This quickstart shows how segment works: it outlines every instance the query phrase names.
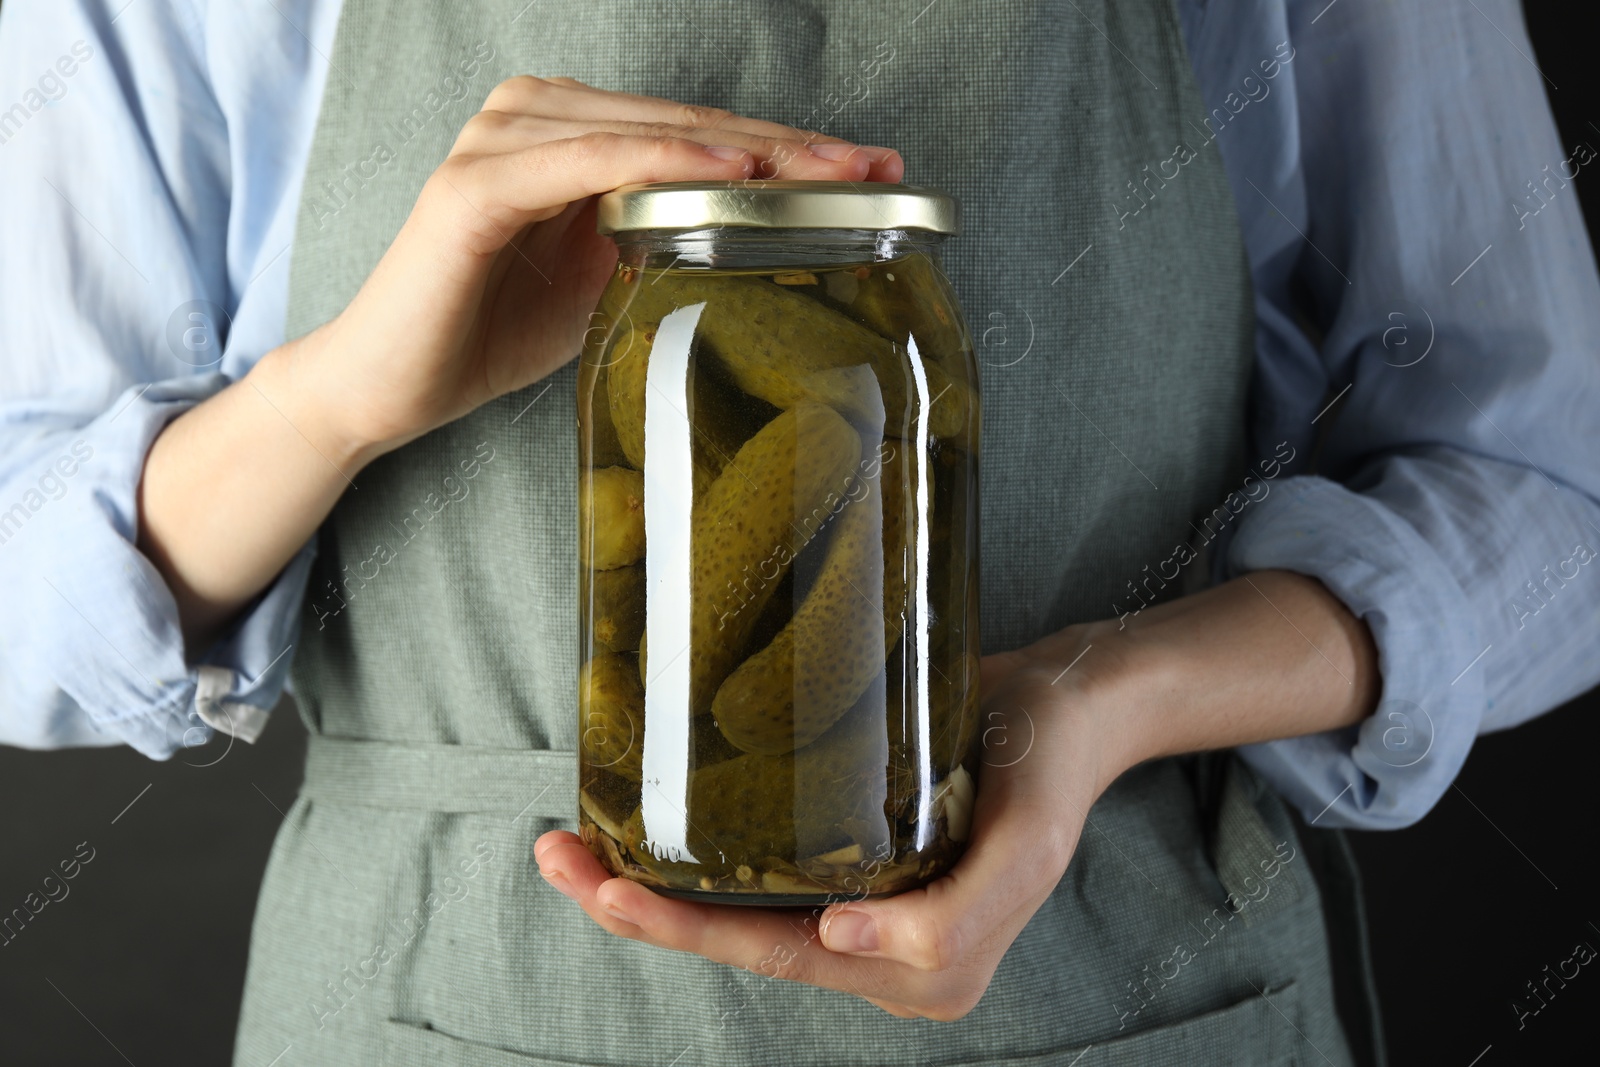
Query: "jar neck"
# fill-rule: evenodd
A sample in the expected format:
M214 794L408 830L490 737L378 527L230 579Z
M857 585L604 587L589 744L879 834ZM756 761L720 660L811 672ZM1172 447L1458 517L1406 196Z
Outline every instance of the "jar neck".
M945 235L919 230L797 229L722 227L690 231L672 230L626 231L615 235L620 261L644 269L672 268L739 270L840 265L893 260L918 252L936 261Z

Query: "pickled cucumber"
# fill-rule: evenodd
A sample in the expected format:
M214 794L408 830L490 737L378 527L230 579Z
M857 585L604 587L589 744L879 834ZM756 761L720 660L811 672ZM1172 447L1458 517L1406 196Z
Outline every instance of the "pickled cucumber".
M580 720L580 744L589 766L604 769L635 782L641 781L644 731L644 692L631 656L599 651L580 671L579 694Z
M579 407L584 419L580 433L586 432L588 449L585 465L591 468L632 465L621 445L607 401L608 375L603 370L594 386L596 399Z
M693 466L693 486L697 499L708 490L711 483L725 468L745 442L780 413L778 409L757 398L741 393L711 359L696 356L690 362L691 377L689 423L692 430L691 455Z
M916 383L906 373L904 352L802 292L752 281L740 291L731 292L720 305L711 305L702 332L742 388L782 408L803 399L828 403L877 429L918 408ZM930 433L941 439L965 438L967 414L965 390L939 365L925 364ZM873 380L849 372L858 368L870 368Z
M579 520L579 553L581 561L597 570L607 570L632 565L645 555L644 492L642 472L621 467L596 469L584 475L580 481Z
M964 759L978 731L978 656L968 653L946 670L946 675L933 675L928 686L928 717L931 721L933 748L930 753L935 774L944 774Z
M854 275L858 280L849 309L880 335L904 344L908 331L917 338L920 352L953 373L961 364L963 339L961 327L953 321L950 310L956 304L947 284L928 258L920 253L914 253L901 259L879 264L872 270Z
M981 713L979 659L969 652L960 663L960 676L953 674L947 679L941 679L930 701L931 705L943 711L943 727L933 733L932 763L936 769L952 768L966 758L977 734Z
M897 421L903 413L916 410L916 388L905 370L903 352L873 332L798 290L805 287L777 285L761 278L700 271L675 271L664 274L655 288L667 288L667 294L650 294L651 302L670 294L679 307L705 301L697 331L741 390L784 410L803 402L823 403L854 419L880 429L886 414ZM937 364L926 364L930 433L941 438L965 438L969 398L964 387ZM623 416L618 418L618 429L625 448L630 447Z
M607 362L606 378L608 409L619 445L633 467L642 469L644 461L644 411L648 362L656 331L656 322L632 324L617 331L605 358Z
M976 735L979 721L979 666L977 657L968 653L940 672L931 672L928 682L929 702L929 743L930 763L936 778L945 775L966 756ZM897 672L891 672L888 700L889 709L888 722L891 750L903 754L908 763L914 765L919 761L912 749L916 742L914 737L907 737L905 716L914 714L915 709L902 705L902 680ZM1026 738L1017 738L1019 749L1027 743Z
M691 703L696 713L708 710L719 686L746 651L747 639L791 562L824 524L849 487L846 480L860 460L861 441L856 431L829 407L807 403L781 413L746 443L696 504L692 518L690 651Z
M735 748L729 743L710 716L699 716L691 721L693 767L702 768L744 755L741 751Z
M640 648L645 621L646 579L643 563L630 566L589 572L590 611L592 620L591 635L598 646L610 652L633 652Z
M917 252L898 260L876 264L871 269L832 271L824 280L824 291L879 335L905 346L909 337L915 337L920 355L941 370L946 381L929 391L933 397L948 383L950 391L934 404L935 410L947 404L949 412L965 419L969 410L975 423L978 409L972 402L967 355L970 344L963 327L953 314L958 302L948 283L927 256ZM965 449L976 439L975 424L959 432L935 434Z
M789 624L796 607L797 570L806 564L797 561L784 576L758 618L748 637L748 647L752 649L764 648ZM812 562L808 557L806 563Z
M777 414L779 410L753 397L743 396L715 363L698 355L691 357L687 371L690 381L688 409L679 413L687 418L692 431L691 445L696 491L703 490L750 437ZM607 380L609 413L618 443L629 464L642 470L644 458L644 427L648 366L658 324L652 322L637 322L620 332L611 349Z
M898 438L883 439L875 461L864 462L829 541L820 571L788 625L735 670L719 690L711 712L730 741L746 752L776 754L810 743L842 715L883 667L889 652L901 638L907 617L907 574L915 566L907 524L914 480L920 476L913 448Z
M969 560L976 543L977 482L964 463L949 463L949 457L961 455L950 450L941 450L931 468L933 479L933 515L929 561L929 586L932 603L943 606L966 604L966 617L952 618L947 611L941 611L934 619L931 642L933 653L942 663L946 654L954 655L966 647L966 633L976 633L978 603L976 590L977 568ZM945 641L958 642L956 648L946 653Z
M689 845L697 857L707 863L764 865L765 857L791 859L820 855L856 840L870 855L887 836L885 814L887 745L882 716L866 703L813 743L793 753L776 756L746 755L697 770L690 776L688 789Z
M883 496L878 478L856 478L830 539L822 568L790 622L769 645L749 657L721 684L711 710L727 740L745 752L776 755L810 744L839 719L883 667L889 646L899 639L902 614L898 609L886 615L882 598L884 583Z
M884 438L879 449L878 483L882 496L883 596L882 604L885 616L895 621L897 635L902 631L909 616L907 597L908 578L917 566L916 539L922 526L916 520L916 482L921 476L917 453L910 443L897 438Z
M579 794L580 810L614 839L621 840L624 827L629 816L639 805L639 784L612 773L610 769L599 769L585 765Z

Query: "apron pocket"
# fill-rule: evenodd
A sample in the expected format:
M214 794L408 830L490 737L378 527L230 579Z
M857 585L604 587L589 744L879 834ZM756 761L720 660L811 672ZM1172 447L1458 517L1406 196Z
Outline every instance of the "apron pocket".
M1155 1067L1190 1067L1194 1065L1227 1064L1231 1067L1293 1067L1324 1063L1324 1059L1299 1032L1301 1025L1296 986L1292 980L1279 988L1266 991L1272 1003L1256 992L1233 1005L1175 1023L1149 1028L1127 1036L1097 1042L1091 1045L1002 1058L957 1061L930 1060L937 1067Z
M965 1060L949 1067L1043 1067L1047 1064L1071 1063L1073 1067L1156 1067L1224 1063L1237 1067L1292 1067L1323 1062L1324 1058L1299 1031L1299 1006L1293 981L1278 989L1251 995L1233 1005L1182 1021L1084 1047L1001 1059ZM570 1061L550 1059L469 1042L419 1024L390 1020L384 1026L383 1067L583 1067Z

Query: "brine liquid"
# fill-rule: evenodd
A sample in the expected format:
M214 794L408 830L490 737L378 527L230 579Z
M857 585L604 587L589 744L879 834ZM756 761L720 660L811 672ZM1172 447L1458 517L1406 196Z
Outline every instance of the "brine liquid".
M779 273L643 268L623 262L603 298L580 378L580 800L582 837L613 872L679 895L768 905L893 892L927 881L952 865L967 834L977 768L971 752L977 728L977 386L971 348L942 279L926 258L915 255L892 261Z

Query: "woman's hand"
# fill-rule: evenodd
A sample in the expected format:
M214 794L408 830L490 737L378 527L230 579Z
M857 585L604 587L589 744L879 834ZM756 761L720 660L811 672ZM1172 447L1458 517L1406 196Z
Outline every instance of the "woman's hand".
M498 85L425 185L409 217L350 305L330 323L265 355L243 379L173 421L157 439L146 460L140 490L139 547L161 572L176 600L191 660L240 608L267 586L323 521L362 465L498 396L546 377L578 353L593 308L615 262L615 244L594 231L593 197L618 186L643 181L772 178L899 181L904 166L896 153L707 108L598 90L569 79L520 77Z
M920 889L885 899L834 904L820 914L679 902L607 873L576 836L559 831L542 835L534 851L544 877L609 932L778 977L848 992L898 1016L956 1020L976 1006L1008 948L1055 887L1073 854L1092 803L1119 774L1147 758L1342 727L1369 715L1377 696L1376 654L1365 626L1313 578L1268 570L1144 611L1125 625L1112 621L1070 627L1018 651L988 656L981 661L980 773L970 848L950 874Z
M579 352L592 309L616 261L616 247L594 229L593 196L634 182L772 178L898 181L904 168L894 150L856 146L822 135L708 108L600 90L566 78L517 77L496 87L422 190L410 216L354 300L336 319L295 345L291 373L308 387L295 392L330 401L315 420L343 438L334 449L384 452L554 371Z
M1095 627L1071 627L1028 649L985 657L981 662L982 708L978 730L981 766L971 846L950 874L920 889L881 900L834 904L820 914L701 904L668 899L625 879L612 878L576 836L563 832L546 833L536 844L536 856L546 880L573 899L601 926L615 934L778 977L852 993L897 1016L954 1020L968 1013L982 996L1005 952L1059 881L1074 850L1088 809L1120 768L1098 725L1118 718L1125 695L1109 684L1111 674L1061 669L1097 639Z

